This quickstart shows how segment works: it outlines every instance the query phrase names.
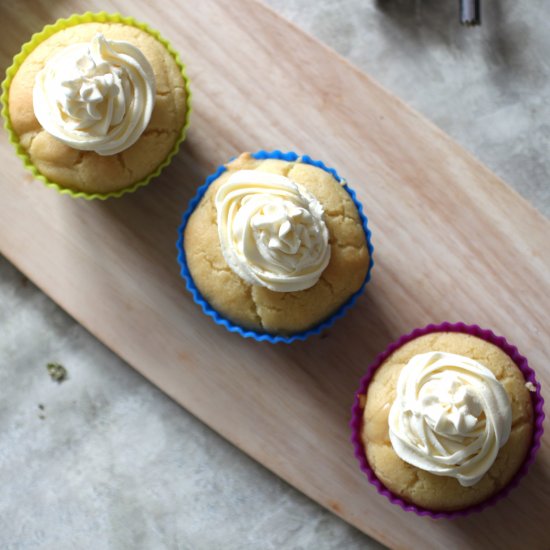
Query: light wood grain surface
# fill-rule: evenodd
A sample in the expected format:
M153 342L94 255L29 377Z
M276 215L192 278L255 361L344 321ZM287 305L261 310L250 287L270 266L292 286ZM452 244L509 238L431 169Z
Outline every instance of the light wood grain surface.
M547 512L550 506L550 441L547 433L532 472L506 500L483 513L451 522L428 520L403 511L380 497L358 469L349 440L348 419L355 389L368 364L391 340L414 327L445 320L477 323L507 337L527 355L549 400L550 372L550 290L549 221L430 123L385 91L361 72L254 0L213 0L181 3L171 0L161 3L100 3L149 23L171 41L187 65L195 100L188 140L169 168L152 185L124 199L90 203L59 196L31 179L9 146L5 132L0 136L0 251L97 337L178 402L247 453L317 501L382 542L396 548L548 548ZM328 333L291 346L260 344L232 335L206 318L192 301L179 277L175 247L178 223L189 200L209 172L235 154L261 148L291 150L307 154L337 168L357 192L369 218L375 249L374 277L356 307ZM0 56L3 70L30 34L60 16L69 15L63 4L29 2L1 8ZM74 13L100 4L80 1L69 4Z

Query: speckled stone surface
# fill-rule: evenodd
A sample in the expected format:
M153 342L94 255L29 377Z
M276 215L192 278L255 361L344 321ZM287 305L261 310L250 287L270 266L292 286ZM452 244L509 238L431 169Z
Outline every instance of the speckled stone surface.
M0 549L164 549L343 549L376 548L381 546L316 505L230 445L165 396L105 348L32 285L4 259L0 258L0 429ZM550 4L544 0L484 0L484 27L466 30L457 24L458 3L451 0L267 0L272 7L339 52L436 123L545 213L550 216L550 32ZM69 378L60 385L50 379L45 366L48 361L59 361L68 368Z
M376 548L380 547L287 485L210 430L168 398L98 342L6 261L0 258L0 385L3 394L0 403L0 549L89 549L284 549ZM60 361L68 371L68 379L61 383L52 381L45 367L49 361Z

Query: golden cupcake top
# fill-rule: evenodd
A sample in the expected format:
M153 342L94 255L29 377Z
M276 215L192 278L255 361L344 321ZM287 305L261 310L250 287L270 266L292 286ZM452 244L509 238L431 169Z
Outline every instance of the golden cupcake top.
M166 165L182 140L189 115L188 88L183 66L167 41L144 25L123 17L88 14L57 21L53 30L49 27L34 36L18 57L9 83L8 126L26 166L47 185L62 192L89 198L116 196L144 185Z
M331 173L308 163L271 158L258 159L246 152L227 164L225 170L212 181L188 220L183 237L187 265L194 283L202 296L221 316L242 327L273 334L290 334L306 330L325 320L362 287L367 273L370 259L365 232L357 209L349 193ZM300 287L304 290L289 290Z
M472 335L455 332L434 332L417 337L397 348L376 370L365 394L361 437L368 462L378 479L393 493L408 502L434 511L454 511L482 502L506 486L521 466L530 447L533 431L533 405L523 374L509 355L496 345Z

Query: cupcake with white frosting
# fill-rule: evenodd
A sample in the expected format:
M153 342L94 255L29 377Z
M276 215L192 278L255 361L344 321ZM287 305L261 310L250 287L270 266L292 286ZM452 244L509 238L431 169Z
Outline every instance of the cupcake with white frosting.
M476 326L444 323L416 330L393 344L370 366L358 392L352 414L353 444L362 468L381 493L403 508L439 517L447 517L480 509L504 496L526 471L533 459L542 434L542 399L539 386L525 359L502 338Z
M182 273L195 299L207 314L230 330L262 340L289 342L298 338L302 339L327 327L353 303L367 282L372 264L372 248L366 219L354 194L335 172L317 161L291 153L261 152L253 154L245 153L218 169L199 190L183 218L178 245Z
M118 15L88 13L61 20L37 34L22 49L7 72L3 87L3 112L11 139L24 163L38 179L62 192L87 198L102 198L117 196L146 184L166 166L183 139L189 112L189 92L183 66L176 53L160 35L143 24Z

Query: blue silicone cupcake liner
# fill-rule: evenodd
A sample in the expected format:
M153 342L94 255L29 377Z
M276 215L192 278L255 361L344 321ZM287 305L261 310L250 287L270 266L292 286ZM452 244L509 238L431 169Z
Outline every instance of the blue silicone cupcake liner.
M293 152L284 153L278 150L269 152L261 150L251 155L256 159L278 159L290 162L298 161L321 168L332 175L337 181L341 183L352 199L358 211L366 237L370 261L365 278L359 290L352 295L335 313L311 329L288 335L281 335L264 332L259 332L242 327L225 318L210 305L198 290L189 271L184 248L184 233L188 220L210 185L214 181L227 169L225 165L219 166L215 172L209 176L191 201L183 216L179 230L177 243L178 259L181 269L181 275L186 282L187 288L191 293L195 302L201 307L203 312L231 332L235 332L246 338L251 338L257 341L266 341L272 343L289 343L299 340L303 341L311 335L315 335L332 326L337 319L341 318L363 292L370 278L373 265L373 254L374 250L371 241L371 232L368 226L368 220L363 211L362 205L356 197L355 192L348 187L344 179L332 168L325 166L323 162L311 159L308 155L301 156Z

